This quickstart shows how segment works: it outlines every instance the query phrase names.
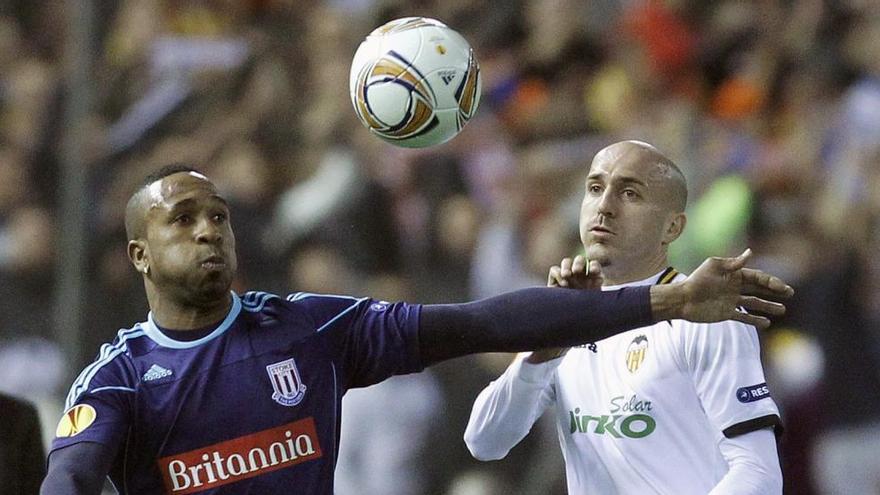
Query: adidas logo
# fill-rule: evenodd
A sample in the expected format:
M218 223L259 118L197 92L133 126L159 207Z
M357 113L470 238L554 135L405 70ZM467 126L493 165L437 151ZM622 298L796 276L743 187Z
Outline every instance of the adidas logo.
M170 370L162 367L154 363L143 376L142 379L144 381L152 381L172 375L174 373Z
M455 79L456 75L455 71L450 70L448 71L440 71L439 75L444 83L444 84L449 85L449 83Z

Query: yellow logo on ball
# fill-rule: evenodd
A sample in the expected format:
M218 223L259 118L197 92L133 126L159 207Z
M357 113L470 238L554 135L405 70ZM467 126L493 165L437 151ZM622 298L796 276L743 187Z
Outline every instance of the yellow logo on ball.
M87 404L80 404L66 411L60 421L56 430L56 437L62 438L65 437L72 437L80 433L92 424L96 418L96 412L94 408Z

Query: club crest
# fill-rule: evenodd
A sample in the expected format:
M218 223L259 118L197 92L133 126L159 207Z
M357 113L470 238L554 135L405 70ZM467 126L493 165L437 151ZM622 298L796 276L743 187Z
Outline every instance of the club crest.
M627 368L631 373L635 373L639 368L646 356L648 348L648 338L644 335L638 335L629 345L626 354L626 364Z
M290 407L297 405L303 400L305 392L307 389L300 376L295 362L292 358L283 361L268 365L266 369L273 387L272 399L282 405Z

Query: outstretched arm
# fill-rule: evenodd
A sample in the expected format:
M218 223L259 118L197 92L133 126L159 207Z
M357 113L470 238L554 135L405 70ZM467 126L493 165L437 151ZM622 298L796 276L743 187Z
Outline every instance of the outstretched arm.
M776 315L784 313L784 305L762 299L755 295L790 296L794 291L781 280L758 270L745 269L744 265L750 255L748 250L737 258L712 258L704 262L686 281L674 284L620 289L616 291L572 290L557 288L536 288L526 289L471 303L423 306L419 332L420 347L423 364L428 365L447 359L480 352L515 352L553 347L567 347L600 340L620 332L670 319L710 322L733 319L764 328L770 324L767 318L743 312L740 308Z

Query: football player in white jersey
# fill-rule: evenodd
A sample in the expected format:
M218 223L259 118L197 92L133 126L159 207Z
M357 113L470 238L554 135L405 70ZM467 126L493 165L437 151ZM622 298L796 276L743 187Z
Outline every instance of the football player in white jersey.
M756 327L736 321L706 324L672 320L629 331L578 348L520 354L500 377L483 390L476 400L464 438L473 456L484 461L503 458L529 431L535 421L548 409L554 414L565 461L568 491L572 494L782 494L782 480L775 435L781 428L779 413L765 382ZM598 281L604 290L627 286L669 283L687 278L667 265L667 248L685 229L686 182L677 166L652 146L635 140L610 144L596 155L590 167L580 214L580 233L590 264L580 256L551 269L549 285L584 287Z

